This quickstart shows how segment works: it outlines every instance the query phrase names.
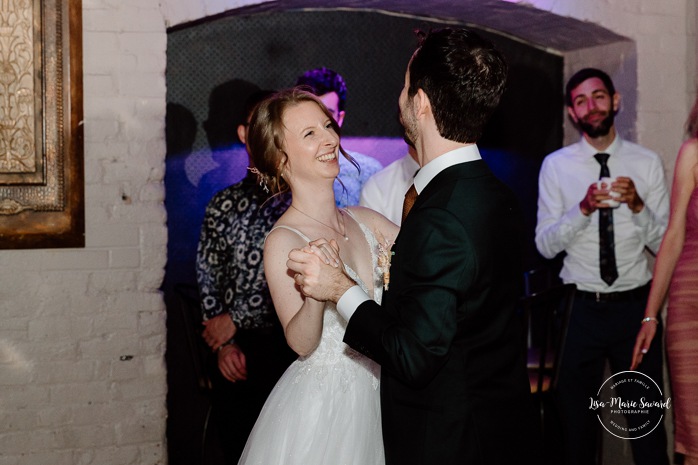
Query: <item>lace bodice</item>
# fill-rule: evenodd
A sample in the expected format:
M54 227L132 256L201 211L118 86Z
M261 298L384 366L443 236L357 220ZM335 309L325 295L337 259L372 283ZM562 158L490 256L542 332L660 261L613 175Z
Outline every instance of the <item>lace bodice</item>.
M323 329L320 343L313 353L305 357L302 357L298 360L306 366L299 372L298 377L311 373L321 382L328 370L341 370L342 376L346 376L346 382L342 384L347 388L356 375L364 373L372 378L375 390L379 384L379 365L352 349L343 342L343 338L347 323L338 312L334 303L326 302L323 320ZM382 273L378 264L378 242L373 233L348 210L344 210L357 222L363 232L371 253L372 277L372 290L367 286L354 270L345 264L344 268L346 273L370 296L373 290L373 298L376 302L381 303L383 290L382 283ZM287 229L297 234L307 241L312 241L306 235L296 229L285 226L278 226L273 229L280 228Z

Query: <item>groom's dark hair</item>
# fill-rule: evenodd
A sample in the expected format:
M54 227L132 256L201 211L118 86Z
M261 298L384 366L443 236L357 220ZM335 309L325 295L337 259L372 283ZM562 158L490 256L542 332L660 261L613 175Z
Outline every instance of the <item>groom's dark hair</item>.
M490 41L465 28L444 28L426 33L417 31L420 44L409 65L410 82L408 96L413 97L419 89L423 90L429 99L439 133L446 139L462 143L473 143L479 139L486 123L498 105L506 85L508 66L503 56Z

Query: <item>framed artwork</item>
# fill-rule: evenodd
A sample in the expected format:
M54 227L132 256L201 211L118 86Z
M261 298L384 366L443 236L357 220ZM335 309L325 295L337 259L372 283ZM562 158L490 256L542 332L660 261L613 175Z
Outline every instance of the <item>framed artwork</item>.
M82 21L81 0L1 0L0 5L0 249L84 247L84 200L82 76Z

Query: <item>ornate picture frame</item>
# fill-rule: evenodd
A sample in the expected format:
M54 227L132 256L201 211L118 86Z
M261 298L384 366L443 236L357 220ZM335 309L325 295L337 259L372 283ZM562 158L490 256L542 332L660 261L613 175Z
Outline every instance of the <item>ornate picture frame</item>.
M82 13L81 0L7 0L0 3L0 249L84 247L83 93L82 84Z

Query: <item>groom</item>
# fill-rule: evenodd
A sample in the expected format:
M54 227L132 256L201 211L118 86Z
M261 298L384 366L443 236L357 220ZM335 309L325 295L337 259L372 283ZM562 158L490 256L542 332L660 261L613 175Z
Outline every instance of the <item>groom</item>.
M389 287L380 305L373 301L338 268L327 266L315 255L296 250L290 252L288 264L304 294L318 300L335 301L340 312L348 321L344 342L382 365L381 398L385 451L387 465L432 464L505 464L534 462L537 456L537 425L533 420L525 361L525 345L515 307L521 292L521 252L522 222L516 198L488 169L475 144L505 89L507 66L499 52L486 40L466 29L444 29L420 35L421 42L409 63L399 101L401 120L407 136L416 148L421 168L413 181L418 195L394 244Z

